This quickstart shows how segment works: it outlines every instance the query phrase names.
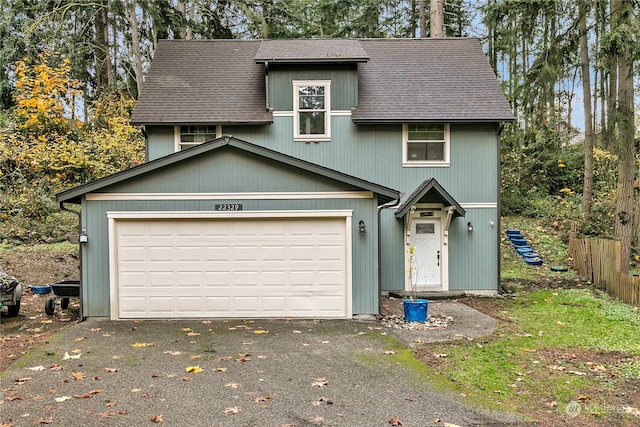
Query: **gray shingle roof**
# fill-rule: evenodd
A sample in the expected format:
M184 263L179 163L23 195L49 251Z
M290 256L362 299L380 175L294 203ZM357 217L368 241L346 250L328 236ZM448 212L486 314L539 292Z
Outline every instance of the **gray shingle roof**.
M426 121L439 122L500 122L514 120L510 107L477 39L469 38L445 38L441 39L373 39L351 40L326 39L258 40L160 40L153 60L131 121L135 124L225 124L233 123L263 124L272 122L272 114L266 110L265 77L264 61L310 63L343 62L358 62L358 105L352 110L352 120L356 123L410 122Z
M271 113L266 111L264 72L264 66L252 61L261 41L219 40L160 40L131 120L135 124L209 124L248 123L252 124L269 123L273 120Z
M359 105L352 113L353 122L393 122L426 121L491 122L510 121L514 119L511 109L477 39L471 38L444 38L440 39L374 39L360 40L370 57L370 62L359 65Z
M275 40L265 40L261 42L255 57L255 62L302 63L365 62L370 58L358 40L350 39L277 39Z

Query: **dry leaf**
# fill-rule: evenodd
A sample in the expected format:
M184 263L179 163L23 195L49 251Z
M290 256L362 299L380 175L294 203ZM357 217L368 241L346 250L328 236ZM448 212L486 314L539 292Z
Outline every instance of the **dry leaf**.
M119 371L119 369L117 368L107 368L109 367L105 368L105 372L110 373L114 373Z
M185 328L181 328L181 331L186 332L190 332L191 330L191 328L187 328L189 327Z
M191 355L190 358L192 360L197 359L201 359L202 357L202 355Z
M40 417L36 422L36 423L41 424L49 424L53 423L53 418L51 417L46 418Z
M258 403L259 402L263 402L272 399L272 396L270 395L264 395L266 396L259 397L255 399L254 398L254 402Z
M84 339L84 337L78 337L80 338L76 338L75 341L76 342L82 342Z
M167 354L175 356L176 355L180 355L183 353L179 351L164 351L163 354Z
M34 371L42 371L46 369L44 366L38 365L40 366L36 366L27 368L26 369Z
M397 352L392 350L391 350L384 351L384 354L391 355L395 355L396 353Z
M267 330L257 329L259 330L254 330L254 334L260 335L263 334L267 334L268 332Z
M237 383L228 383L224 385L226 386L224 387L229 387L234 388L234 389L239 387L239 384Z
M93 332L97 332L101 331L101 328L91 328L90 331Z
M16 378L15 382L18 386L19 385L23 384L32 379L32 377L25 377L17 379Z
M4 399L6 401L11 401L22 400L23 398L19 396L15 395L13 396L9 396Z
M314 382L310 385L321 387L326 386L330 383L323 378L319 378Z
M76 398L80 398L84 399L91 398L92 396L91 394L87 393L80 395L75 395L72 397Z
M150 418L150 420L154 423L159 423L163 421L163 415L161 414L159 415L155 415Z
M147 346L147 343L135 343L130 345L133 347L136 348L142 348Z
M214 369L214 372L225 372L229 369L228 368L218 367Z
M189 366L184 370L188 373L199 373L204 371L198 366Z
M390 418L388 421L389 424L391 424L391 426L403 426L403 424L400 419L396 416L397 417Z
M73 372L71 376L75 379L78 380L83 380L86 378L86 374L82 372Z
M186 334L188 335L187 336L191 337L195 336L199 336L200 334L201 333L194 332L190 332Z
M239 413L241 409L240 408L236 406L237 407L231 407L225 408L225 413L228 414L234 415Z
M78 359L79 359L81 355L80 353L73 356L69 355L68 351L67 353L66 351L63 358L63 360Z

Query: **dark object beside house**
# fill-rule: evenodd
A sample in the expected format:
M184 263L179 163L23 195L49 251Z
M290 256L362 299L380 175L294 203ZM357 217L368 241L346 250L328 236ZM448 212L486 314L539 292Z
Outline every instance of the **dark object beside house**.
M12 276L7 275L4 271L0 270L0 308L7 305L7 315L13 317L19 314L22 292L22 288L19 280Z
M50 285L56 297L48 299L45 303L45 313L50 316L54 314L56 301L57 297L61 297L60 302L61 309L67 309L69 304L69 297L79 297L80 291L80 284L79 280L68 280L59 282Z

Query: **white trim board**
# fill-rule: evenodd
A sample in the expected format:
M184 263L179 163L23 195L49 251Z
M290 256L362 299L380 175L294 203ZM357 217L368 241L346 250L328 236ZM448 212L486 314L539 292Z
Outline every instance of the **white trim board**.
M460 203L460 206L464 209L494 209L498 207L497 203L493 202L490 202L486 203Z
M271 211L120 211L106 212L107 219L183 219L224 218L301 218L324 217L343 217L348 218L352 217L353 212L350 210L275 210Z
M85 196L87 201L130 200L228 200L233 199L256 200L289 200L312 199L373 199L373 192L365 191L346 192L315 192L311 193L301 192L275 192L253 193L89 193Z

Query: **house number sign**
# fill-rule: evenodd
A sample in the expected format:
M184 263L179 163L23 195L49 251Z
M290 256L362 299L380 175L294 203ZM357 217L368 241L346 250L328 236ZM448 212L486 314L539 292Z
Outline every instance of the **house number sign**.
M233 204L215 204L215 211L239 211L243 210L243 205L241 204L235 204L231 203Z

